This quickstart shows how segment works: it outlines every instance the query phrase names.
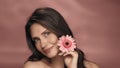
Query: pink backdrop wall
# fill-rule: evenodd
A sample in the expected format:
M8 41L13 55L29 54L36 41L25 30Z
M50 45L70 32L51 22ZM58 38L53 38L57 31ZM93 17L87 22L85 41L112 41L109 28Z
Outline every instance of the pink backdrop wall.
M101 68L120 68L120 58L119 60L120 54L119 52L120 46L120 1L118 0L72 0L54 0L56 1L50 0L0 0L0 68L22 68L23 64L27 57L31 54L28 48L27 47L25 36L25 32L24 27L28 18L35 8L40 7L46 7L46 6L54 8L60 12L64 17L68 23L74 34L76 38L78 43L80 44L79 47L80 48L85 52L86 56L89 60L93 61L100 65Z

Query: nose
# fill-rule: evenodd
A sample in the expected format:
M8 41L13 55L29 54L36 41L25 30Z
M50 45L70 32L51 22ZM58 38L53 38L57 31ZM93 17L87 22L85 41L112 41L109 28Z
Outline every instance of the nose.
M41 41L41 48L44 49L47 45L48 43L46 39L44 38L42 38Z

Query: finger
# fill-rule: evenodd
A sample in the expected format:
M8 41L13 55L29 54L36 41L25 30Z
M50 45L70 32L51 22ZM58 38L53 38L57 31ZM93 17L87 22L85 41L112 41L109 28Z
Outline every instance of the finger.
M76 51L70 51L69 53L72 55L73 59L73 61L77 61L78 59L78 52Z
M75 51L71 51L67 54L70 54L74 57L78 57L78 52Z
M61 51L58 55L62 56L64 53L62 52Z
M66 52L62 55L65 56L70 55L70 53L68 52Z
M74 56L78 53L75 51L70 51L68 52L63 53L63 56L69 55Z

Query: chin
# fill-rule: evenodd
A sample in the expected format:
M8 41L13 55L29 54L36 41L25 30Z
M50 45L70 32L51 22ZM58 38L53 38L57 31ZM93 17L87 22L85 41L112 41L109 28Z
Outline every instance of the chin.
M48 58L53 58L57 56L58 56L58 52L54 52L52 53L48 53L50 54L46 55Z
M49 58L53 58L59 55L57 54L53 54L55 55L50 55Z

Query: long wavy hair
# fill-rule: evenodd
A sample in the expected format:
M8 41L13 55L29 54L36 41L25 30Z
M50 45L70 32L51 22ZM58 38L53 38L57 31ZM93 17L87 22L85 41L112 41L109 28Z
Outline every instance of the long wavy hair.
M72 32L69 27L62 15L54 9L53 8L45 7L43 8L37 8L32 14L27 22L26 26L25 27L26 34L26 38L28 46L32 52L32 54L28 59L27 61L36 61L40 60L45 57L47 56L44 55L36 49L34 42L32 40L30 32L30 28L32 24L37 23L41 25L49 30L55 34L56 34L56 35L58 38L62 36L63 35L72 35L70 36L74 37ZM77 51L79 55L78 58L77 68L85 68L84 63L85 57L84 59L84 54L80 49L76 48L75 50ZM63 68L66 68L66 64L65 67Z

